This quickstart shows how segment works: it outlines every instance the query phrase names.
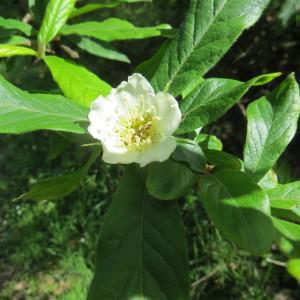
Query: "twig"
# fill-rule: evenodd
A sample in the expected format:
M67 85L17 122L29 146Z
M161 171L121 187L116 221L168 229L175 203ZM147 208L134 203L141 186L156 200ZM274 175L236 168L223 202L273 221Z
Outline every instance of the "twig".
M79 52L77 52L73 50L69 47L65 45L60 45L60 48L64 50L72 59L78 59L80 57L78 53Z
M269 263L282 267L286 267L288 265L284 262L279 261L269 258L268 258L265 260Z
M238 102L237 104L241 111L244 117L245 116L246 118L247 115L245 107L242 103Z
M32 19L33 19L31 14L29 13L25 13L27 14L23 17L22 22L26 23L30 23L28 22L32 21Z
M192 288L195 289L197 285L206 281L215 275L219 270L219 269L217 266L216 268L206 275L197 280L191 284Z

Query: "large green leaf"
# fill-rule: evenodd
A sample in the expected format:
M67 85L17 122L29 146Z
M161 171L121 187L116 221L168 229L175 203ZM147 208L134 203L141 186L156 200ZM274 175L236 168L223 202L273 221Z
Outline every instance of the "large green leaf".
M90 158L86 164L76 171L72 173L65 175L55 177L46 179L40 180L27 192L15 199L17 200L22 199L45 200L53 200L61 198L69 194L79 187L80 182L81 182L87 173L89 169L99 155L99 151L94 153Z
M280 75L280 73L275 73L258 76L244 83L239 81L228 79L212 78L202 81L198 87L196 88L181 102L180 107L183 114L183 119L177 132L179 134L186 133L209 124L216 120L232 107L235 103L239 101L244 94L253 86L261 85L267 83Z
M198 143L204 149L217 150L222 151L223 147L223 145L220 139L213 135L211 135L200 133L195 137L194 141Z
M4 57L19 56L25 56L29 55L30 56L35 56L37 52L30 48L13 45L4 44L0 44L0 57Z
M151 0L113 0L108 3L104 3L100 1L94 3L90 3L80 7L74 9L71 15L71 17L76 17L93 11L105 8L113 8L125 3L147 2L151 2Z
M197 79L203 75L217 63L244 30L254 24L260 16L270 0L191 0L190 7L176 39L170 45L164 56L162 62L156 71L152 79L152 83L156 91L162 91L168 89L173 95L178 95L184 91L191 81Z
M30 36L32 32L32 26L28 24L18 20L12 19L6 19L2 17L0 17L0 28L9 29L14 29L23 32L26 36Z
M46 11L38 36L39 52L42 57L46 47L49 42L58 34L61 29L65 24L74 7L76 0L50 0L48 5Z
M274 226L276 229L276 242L281 251L286 255L290 257L299 257L300 255L300 225L292 222L275 217L273 217L273 222Z
M292 139L296 131L300 109L300 98L298 85L293 75L290 75L287 79L282 82L274 91L252 103L248 106L247 113L248 124L247 129L247 138L244 152L245 170L249 174L257 181L258 181L271 169Z
M241 160L237 157L233 155L226 152L214 149L203 149L204 152L208 162L216 168L219 169L232 169L241 170L243 165L242 164Z
M287 221L279 219L274 217L273 220L274 225L278 232L286 238L291 241L296 242L300 242L300 225Z
M182 98L185 99L194 89L200 85L200 83L204 81L204 78L200 76L201 77L195 78L191 81L189 85L186 86L186 87L181 93Z
M11 35L8 37L6 37L0 40L0 44L15 45L30 45L31 43L32 42L28 39L22 36L15 35Z
M163 44L155 53L151 58L143 62L136 67L135 72L143 74L149 80L152 78L166 52L171 42L171 40L166 40Z
M44 129L79 133L83 133L84 129L79 126L76 122L83 122L87 121L87 109L82 106L75 103L68 99L58 95L42 94L31 94L23 91L8 82L0 75L0 133L10 133L15 134Z
M270 214L269 200L263 190L257 185L245 174L239 171L229 170L222 170L212 175L200 177L199 185L199 195L207 213L220 231L225 237L234 242L242 248L256 255L262 254L270 249L274 238L274 230Z
M94 11L97 10L105 8L112 8L117 7L120 3L117 2L119 1L113 1L110 3L90 3L80 7L76 8L74 8L70 16L70 18L72 18L86 14Z
M147 195L144 182L134 167L129 167L117 190L104 222L101 233L97 253L96 270L89 293L88 300L113 299L127 300L131 299L180 300L188 300L189 289L188 285L187 254L183 225L176 201L159 201Z
M196 181L197 177L195 175L186 164L174 162L170 160L160 163L153 163L149 165L148 170L146 184L147 189L150 195L158 199L163 200L177 200L179 197L184 196Z
M287 265L287 269L290 275L291 275L296 279L299 281L300 281L300 260L299 258L297 259L293 259L289 260Z
M111 86L102 80L93 73L84 67L63 59L56 56L48 56L44 58L44 59L49 68L51 72L53 77L65 95L76 102L85 106L89 106L91 102L101 95L104 96L108 95L111 89Z
M74 34L87 36L96 38L101 40L110 42L111 41L133 39L142 39L151 37L160 36L163 30L170 29L170 26L166 24L162 24L157 26L151 27L137 27L131 23L127 21L115 18L110 18L100 22L92 21L80 23L72 25L65 25L61 32L64 35L69 35Z
M270 200L271 207L272 211L272 215L281 218L293 221L297 221L300 222L300 181L295 182L283 185L278 185L276 188L268 190L267 193Z
M281 207L287 205L300 205L300 181L296 181L296 182L289 183L284 185L278 185L276 188L268 190L267 193L271 203L271 206L276 207Z
M124 54L116 50L111 46L107 44L101 44L90 39L85 37L81 37L79 41L76 42L76 45L83 50L84 50L91 54L104 58L123 62L130 63L130 61L128 57Z
M206 159L204 154L200 146L195 142L190 140L182 139L177 139L177 146L175 150L171 155L171 159L178 162L186 164L192 171L199 173L204 173L205 171L206 163ZM176 185L176 182L174 182L174 185Z

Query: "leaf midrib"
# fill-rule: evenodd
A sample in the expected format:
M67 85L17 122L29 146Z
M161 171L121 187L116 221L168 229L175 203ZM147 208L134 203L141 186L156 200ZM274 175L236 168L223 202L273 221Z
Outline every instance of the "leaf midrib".
M170 76L170 80L166 84L164 87L164 89L171 83L173 82L176 77L188 60L193 52L198 46L201 41L208 32L213 24L216 20L225 7L228 2L229 1L225 0L223 4L218 13L212 18L211 22L209 22L207 27L206 30L204 30L202 35L199 37L198 41L193 42L193 44L190 51L189 51L187 55L179 65L179 66L172 76ZM195 27L193 26L193 33L192 32L193 38L195 35ZM178 42L176 39L177 48L176 51L178 55ZM193 20L193 25L194 25L195 24L195 20ZM169 49L170 49L172 45L171 44ZM171 51L168 51L168 55L170 52ZM214 2L214 0L213 0L213 4ZM197 8L196 6L196 8L195 11ZM213 10L214 12L214 7Z
M14 106L15 103L7 101L7 102L1 105L1 101L0 104L0 108L13 108L13 110L3 114L0 113L2 115L12 113L14 113L19 110L19 111L23 111L23 110L27 111L41 115L56 116L72 119L80 121L85 121L86 119L82 116L74 116L55 112L45 101L41 101L34 98L34 96L28 93L23 94L25 99L30 100L44 108L49 109L49 112L46 112L38 110L37 109L32 107L32 105L28 106L29 105L25 105L21 99L19 99L19 94L9 86L7 84L4 88L5 92L11 93L11 94L16 96L16 100L18 105L18 107ZM64 98L62 98L65 104L69 106L71 105L73 110L76 111L81 114L82 112L80 109L71 103L66 102ZM23 93L25 92L20 91L16 91L19 92ZM38 97L39 94L34 95ZM44 97L46 95L40 95ZM57 101L59 101L58 98ZM31 104L33 103L28 103Z
M278 112L276 108L276 104L270 102L266 97L262 98L267 101L271 105L272 113L270 124L269 128L268 126L268 131L267 136L264 143L263 144L262 151L259 151L259 157L257 161L256 159L256 164L252 164L253 168L251 168L251 173L256 174L259 167L263 158L264 157L268 147L276 142L279 138L278 136L270 145L270 138L271 140L270 133L271 131L274 126L274 122L276 122ZM290 114L291 113L290 108L294 104L292 101L288 107L286 113ZM293 124L290 124L285 128L285 132L288 131ZM258 109L260 110L260 115L263 116L265 115L261 113L261 109L258 105ZM257 122L254 121L255 126L257 126ZM255 132L259 132L258 128ZM255 105L255 102L252 104Z

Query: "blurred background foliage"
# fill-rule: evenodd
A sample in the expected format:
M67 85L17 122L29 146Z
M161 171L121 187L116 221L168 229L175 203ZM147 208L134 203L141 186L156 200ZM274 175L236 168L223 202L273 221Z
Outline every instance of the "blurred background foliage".
M122 168L100 164L99 159L77 191L58 201L44 201L38 202L26 200L13 201L14 198L27 191L30 185L41 179L75 170L87 160L86 154L80 146L68 145L62 155L53 160L48 159L50 132L38 132L19 136L1 135L0 140L0 300L7 300L57 300L84 300L92 274L95 249L105 212L111 200L111 194L115 190ZM292 300L300 299L300 288L296 281L287 274L281 263L284 259L275 248L267 257L251 257L223 239L207 217L192 193L179 201L182 207L189 248L193 300L202 299L219 300ZM281 71L285 73L294 71L300 80L300 28L297 24L297 0L274 1L259 22L242 36L230 51L209 75L245 80L263 73ZM153 0L153 3L125 4L114 9L103 9L81 17L80 20L102 20L114 16L131 21L136 25L145 26L167 23L178 28L188 4L187 0ZM131 64L107 60L79 51L79 62L113 85L126 78L139 63L150 57L163 42L164 38L154 38L149 40L119 42L113 43L114 47L129 57ZM0 60L0 73L23 89L33 91L50 90L59 92L45 65L31 57L15 57ZM249 100L259 96L262 91L258 89L249 95L216 123L204 131L217 135L224 143L227 151L241 156L245 135L245 124L244 109ZM285 183L300 177L299 134L277 166L280 182ZM9 0L0 2L0 17L22 19L28 14L27 1ZM57 42L73 49L73 45L67 40L62 39ZM55 52L64 57L70 57L59 47L55 47ZM38 0L41 13L47 1ZM41 14L32 22L38 28ZM78 1L83 4L91 1Z

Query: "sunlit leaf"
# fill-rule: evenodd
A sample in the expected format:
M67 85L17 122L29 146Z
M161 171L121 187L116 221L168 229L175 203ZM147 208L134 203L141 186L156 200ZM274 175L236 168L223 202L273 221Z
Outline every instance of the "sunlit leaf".
M6 19L2 17L0 17L0 28L9 29L14 29L19 31L23 33L27 36L30 36L32 32L32 26L28 24L18 20L14 19Z
M111 46L107 44L102 44L98 42L96 42L88 38L82 37L81 37L79 41L75 43L77 46L83 50L84 50L91 54L104 58L112 60L130 63L130 61L128 57L124 54L116 50Z
M61 32L64 35L69 35L73 34L86 36L91 37L105 41L109 42L111 41L133 39L142 39L151 37L160 36L163 29L170 29L170 26L166 24L162 24L157 26L151 27L138 27L127 21L115 18L110 18L101 22L91 21L70 25L65 25Z
M42 57L46 47L49 42L58 34L61 29L66 23L69 16L73 10L76 0L50 0L46 10L45 14L38 36L39 52Z
M28 56L26 55L32 56L36 56L36 51L30 48L13 45L4 44L0 44L0 57L4 57L19 56Z
M89 107L91 102L101 95L105 96L108 95L112 87L96 75L84 67L63 59L56 56L48 56L44 58L44 59L49 68L51 72L53 77L63 92L67 97L84 106Z
M262 189L252 181L250 177L240 171L228 170L223 170L208 176L201 176L199 183L199 197L204 206L207 213L221 233L228 239L234 242L240 247L255 255L260 255L271 249L274 238L274 229L271 218L269 202L268 198Z
M290 75L272 92L252 103L248 106L247 111L248 126L247 127L247 138L245 146L244 155L245 169L257 182L272 168L280 156L286 148L294 136L296 132L300 109L300 104L299 87L293 75Z
M190 6L176 39L172 41L164 55L161 63L156 70L152 79L152 83L156 91L160 91L167 90L174 95L179 95L189 86L191 82L201 77L218 62L236 40L243 31L255 23L260 16L270 0L241 0L237 1L217 0L191 0Z
M66 98L61 96L48 94L31 94L21 90L7 81L0 75L0 133L9 133L16 134L44 129L79 133L83 133L85 130L76 123L81 122L87 122L87 109L82 106L77 104Z

